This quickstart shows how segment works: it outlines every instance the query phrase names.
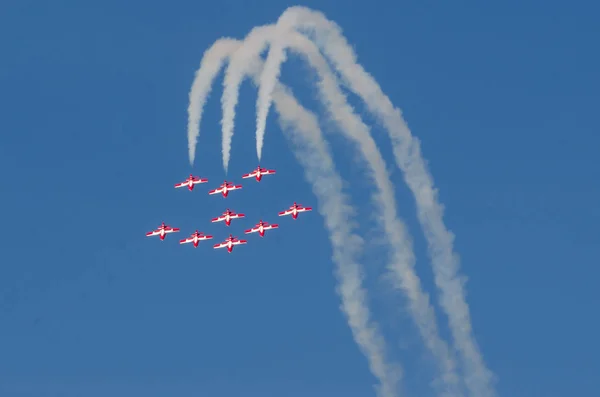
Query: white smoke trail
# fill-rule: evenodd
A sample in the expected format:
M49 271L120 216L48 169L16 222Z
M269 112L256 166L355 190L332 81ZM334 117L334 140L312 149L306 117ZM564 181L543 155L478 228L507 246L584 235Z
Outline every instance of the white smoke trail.
M307 179L313 183L313 190L319 199L319 210L325 218L334 250L333 260L337 263L336 274L341 283L336 289L342 298L342 309L347 317L355 339L368 359L370 370L379 381L378 394L383 397L392 397L396 395L396 385L401 377L401 367L386 362L385 351L385 344L376 324L370 320L371 315L366 304L367 294L362 285L362 266L357 263L355 258L359 255L359 246L362 247L362 239L350 230L345 230L353 211L349 208L341 191L342 183L334 168L331 157L324 149L319 147L322 137L315 117L301 108L290 95L284 99L284 92L276 88L273 92L274 105L280 114L280 123L283 129L291 127L303 132L294 136L297 146L303 148L295 153L298 160L304 165ZM312 142L307 141L305 137L311 136L310 130L315 136ZM348 245L357 245L349 249ZM339 229L343 224L345 229Z
M204 52L200 67L197 71L189 94L188 119L188 128L187 126L189 159L191 165L193 165L195 157L195 151L200 130L199 128L205 102L211 90L213 80L221 68L223 63L226 58L223 54L229 54L236 50L240 45L239 41L235 40L222 40L218 46L213 46Z
M376 324L370 320L370 313L366 304L367 298L366 292L361 286L361 266L355 261L362 247L362 239L353 232L352 212L341 189L342 183L336 172L331 158L314 115L303 108L278 82L273 90L273 96L275 107L279 114L282 127L289 131L297 149L296 155L305 168L307 178L311 183L319 201L319 210L325 219L334 251L333 259L336 266L336 274L340 284L336 289L341 296L343 310L347 317L356 342L367 357L371 371L380 380L379 394L384 397L391 397L395 395L395 386L401 376L400 367L388 363L385 354L385 345ZM223 39L217 42L204 55L212 58L203 59L202 65L221 65L226 57L239 48L232 39ZM249 63L250 67L247 71L252 75L255 84L259 84L259 78L263 63L257 58ZM203 73L199 71L196 75L211 81L193 85L209 88L219 69L210 68L210 72ZM208 90L194 90L197 95L207 94ZM194 98L195 103L204 103L205 98ZM190 116L196 117L198 113L191 112Z
M472 332L472 327L462 279L458 276L459 266L458 259L453 251L453 234L447 230L443 222L443 208L437 200L432 178L421 155L419 141L413 137L401 115L400 109L395 108L373 77L368 74L356 61L356 56L337 25L322 14L305 7L289 7L280 17L278 25L305 30L315 34L317 43L341 75L345 84L360 97L388 131L392 142L396 163L403 172L405 180L415 197L419 219L427 239L433 266L435 283L440 292L440 304L448 316L451 332L457 349L462 357L466 374L466 384L472 395L478 397L490 397L496 395L493 386L493 374L487 369Z
M433 307L429 303L429 297L422 290L418 276L414 270L415 260L411 242L405 226L397 216L393 187L385 169L385 163L367 127L358 115L354 113L345 96L339 88L337 82L326 61L313 43L301 34L278 32L279 41L295 51L305 56L320 78L319 87L320 99L325 105L330 117L339 124L340 131L357 145L371 170L373 178L379 192L372 196L379 213L379 218L389 239L392 250L392 260L388 268L397 286L405 292L409 299L410 312L417 325L426 345L435 357L442 373L441 385L442 393L447 396L460 396L455 362L447 345L440 337ZM267 69L263 71L263 78Z
M404 226L397 218L393 188L385 170L385 164L367 128L358 116L354 115L345 98L339 89L329 67L313 43L297 33L295 38L291 37L291 43L296 51L308 56L310 62L317 70L323 79L321 99L330 112L330 116L339 123L342 131L359 146L375 175L375 181L382 195L375 195L374 200L380 209L380 219L390 239L393 253L393 261L388 267L395 277L397 284L408 296L412 315L427 346L438 361L442 375L441 386L450 397L458 395L457 386L458 380L454 370L455 365L445 342L440 338L433 309L429 303L429 297L422 292L419 279L413 269L415 261L410 241L404 230ZM259 54L267 45L269 38L273 37L273 27L266 26L254 29L245 39L243 47L238 49L232 57L229 66L236 73L226 74L237 78L227 82L225 92L231 92L224 111L224 118L233 117L235 113L231 108L235 106L237 99L231 88L238 87L245 74L244 67L251 68L259 58ZM229 137L227 144L231 145L231 136L224 133L223 138Z
M341 131L356 143L372 170L376 184L381 194L374 194L374 200L379 209L380 219L389 238L393 253L393 262L388 266L398 286L405 292L409 299L409 308L427 347L436 359L442 373L442 378L438 385L449 396L459 396L454 361L445 342L440 338L433 309L429 303L429 298L422 290L419 279L414 270L415 260L410 241L406 234L404 225L397 218L393 188L385 170L385 164L366 126L347 104L346 99L339 89L328 65L312 42L297 33L290 41L296 51L308 56L310 62L322 76L321 91L321 99L330 113L331 117L339 123ZM225 75L235 77L226 81L224 92L228 92L228 100L224 100L224 124L232 125L234 120L228 120L235 115L234 108L237 102L237 88L248 70L255 66L260 54L274 34L274 26L264 26L253 29L247 36L242 47L237 49L230 61L229 67L236 72ZM227 145L231 145L231 135L225 132L222 139L227 140Z
M279 39L279 34L275 33L271 35L270 49L269 53L276 54L267 59L261 77L256 105L257 112L256 119L256 135L257 155L260 163L261 157L266 125L266 121L272 100L272 92L279 77L280 71L279 65L285 61L285 52Z
M235 110L239 96L239 88L249 69L254 68L257 61L263 62L254 54L257 48L259 53L265 48L267 43L263 38L265 31L265 27L255 27L246 37L242 46L241 44L231 56L225 75L223 83L224 91L221 99L222 109L222 141L223 165L226 172L227 172L230 156L231 144L234 130Z

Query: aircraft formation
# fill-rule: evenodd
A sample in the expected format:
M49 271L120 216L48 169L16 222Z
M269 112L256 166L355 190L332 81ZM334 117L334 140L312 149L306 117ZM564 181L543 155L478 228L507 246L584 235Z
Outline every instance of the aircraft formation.
M234 246L239 245L246 244L247 240L241 239L231 234L223 242L213 245L213 249L226 248L229 254L233 251ZM237 213L227 208L221 215L212 219L211 223L224 222L226 226L230 226L232 220L236 219L245 218L245 214L241 213ZM242 185L237 185L231 182L225 180L220 186L208 192L209 195L221 194L223 198L227 198L230 191L242 189ZM261 219L255 226L249 229L245 230L244 234L258 233L260 237L264 237L265 231L279 228L279 224L271 224ZM146 233L146 237L158 236L162 242L167 234L179 232L179 228L168 226L163 221L157 229ZM213 239L213 235L207 235L197 230L187 238L180 240L180 244L192 243L195 249L198 247L200 241ZM297 219L299 213L313 210L312 207L305 207L295 202L289 208L278 213L279 216L284 216L291 215L294 220ZM195 185L208 182L208 179L191 175L182 182L175 184L175 188L187 187L189 191L193 191ZM263 168L259 166L250 173L242 175L243 179L255 178L257 182L261 182L263 175L274 175L276 171Z

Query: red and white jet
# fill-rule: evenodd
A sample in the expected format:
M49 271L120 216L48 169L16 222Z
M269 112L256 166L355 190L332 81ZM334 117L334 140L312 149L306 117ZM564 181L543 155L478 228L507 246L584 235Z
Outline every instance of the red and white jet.
M279 227L277 224L270 224L261 220L260 220L258 224L252 228L245 231L245 234L254 233L254 232L258 232L261 237L264 237L264 234L266 230L275 229Z
M192 243L195 248L199 247L198 246L199 241L208 240L208 239L212 239L214 237L211 235L204 235L204 233L200 232L197 229L191 236L185 239L181 240L180 239L180 244Z
M153 231L146 233L146 236L150 237L151 236L159 235L160 236L160 240L164 240L167 233L179 232L181 230L178 228L174 228L165 224L163 221L160 227L157 229Z
M236 237L234 237L230 234L228 238L223 242L218 244L215 244L213 248L217 249L218 248L222 248L227 247L228 254L229 253L231 253L235 245L246 244L248 240L240 240Z
M175 188L179 188L187 186L190 192L193 190L195 185L200 183L204 183L208 182L208 179L204 178L197 177L190 174L190 175L185 181L175 184Z
M229 209L227 209L221 216L212 219L211 222L215 223L216 222L225 221L226 226L230 226L232 218L233 219L237 219L245 217L245 214L238 214L234 212Z
M218 193L222 193L223 197L227 197L229 191L234 190L240 189L243 187L240 185L235 185L231 182L224 181L224 183L219 186L219 187L208 192L209 195L218 194Z
M288 209L279 213L279 216L283 216L291 214L293 219L297 219L298 213L308 211L312 211L312 207L304 207L301 205L294 202L294 204Z
M276 173L276 171L274 170L268 170L259 166L250 173L246 174L245 174L241 177L245 179L255 177L258 182L260 182L262 178L262 175L271 175Z

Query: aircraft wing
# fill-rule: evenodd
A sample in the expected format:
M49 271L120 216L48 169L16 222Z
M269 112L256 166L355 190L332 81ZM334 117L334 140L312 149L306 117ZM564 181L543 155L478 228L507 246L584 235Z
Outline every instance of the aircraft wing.
M226 219L226 217L227 216L223 215L212 219L211 222L217 222L222 221Z
M233 186L226 188L229 190L234 190L241 189L242 187L242 185L233 185Z
M174 188L179 188L184 187L188 185L188 182L187 181L183 181L185 182L178 183L174 185L176 187Z
M240 218L244 218L245 216L245 214L241 213L237 214L231 214L230 217L231 218L235 219Z
M235 239L237 240L232 241L232 245L236 245L245 244L247 243L247 240L239 240Z
M199 178L194 178L193 181L194 184L204 183L208 182L208 179L204 178L201 178L197 177Z
M283 216L292 214L292 209L289 209L281 212L279 212L279 216Z
M245 231L245 235L246 234L257 232L259 231L259 227L257 226L254 227Z
M223 243L216 244L212 247L216 249L221 248L227 247L227 242L221 242Z
M263 229L266 230L274 229L280 227L276 224L272 224L270 225L263 225Z
M246 174L243 175L242 178L247 179L247 178L251 178L256 176L256 171L253 171L253 172Z
M221 186L220 188L214 189L209 191L208 194L211 195L220 193L224 190L223 189Z
M159 229L146 233L146 236L154 236L160 234L160 229Z
M297 212L302 212L311 211L312 209L312 207L300 207L302 208L297 208Z
M165 228L165 233L169 233L178 232L181 230L178 228L174 228L169 226Z
M276 171L274 170L261 170L261 174L266 175L271 175L276 173Z
M193 242L193 237L189 237L191 238L185 238L187 239L180 240L180 244L183 244Z
M203 236L198 236L198 240L206 240L211 239L214 237L211 235L201 235Z

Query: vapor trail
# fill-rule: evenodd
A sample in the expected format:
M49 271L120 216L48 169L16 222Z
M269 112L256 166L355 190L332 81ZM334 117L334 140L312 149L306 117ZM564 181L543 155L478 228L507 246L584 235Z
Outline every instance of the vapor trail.
M496 395L492 385L493 375L486 367L472 332L472 327L462 279L458 274L459 268L458 258L453 251L453 234L447 230L443 222L443 208L437 200L432 178L421 155L419 140L413 137L400 112L382 91L378 83L357 63L355 54L337 25L322 14L305 7L289 7L280 17L278 24L305 30L315 34L316 42L341 75L345 84L360 97L388 131L392 142L395 161L404 174L404 178L415 197L419 219L428 243L433 266L435 283L440 292L440 304L448 316L451 331L456 348L462 356L467 379L466 384L473 397L491 397Z
M388 267L396 283L396 287L401 288L408 297L411 314L427 347L435 357L443 378L437 384L449 396L458 396L458 380L455 370L455 363L445 342L440 338L433 308L429 302L429 296L422 291L419 279L414 270L415 260L410 240L401 221L397 217L393 188L385 169L385 164L366 126L347 104L346 98L341 92L327 64L313 43L300 34L290 36L285 36L287 42L280 40L280 44L292 45L293 49L307 56L311 65L315 67L322 79L320 86L321 99L330 115L340 126L340 131L356 143L370 167L380 194L374 194L374 201L379 210L379 220L390 240L393 258ZM260 54L274 35L274 26L261 26L253 29L246 37L242 46L237 48L230 60L229 68L235 72L227 72L224 91L228 96L223 101L224 126L233 125L237 100L237 89L248 71L256 66ZM225 147L230 146L233 131L224 128L223 138Z
M261 157L266 125L266 121L272 100L272 93L280 74L280 69L279 65L285 61L285 55L279 35L276 33L271 35L270 53L274 53L276 56L271 56L265 63L261 77L256 105L257 112L256 121L256 135L257 155L260 163Z
M371 177L378 189L372 197L379 214L378 220L382 224L391 246L392 259L388 265L388 270L399 288L407 295L411 314L427 347L435 358L442 374L442 379L437 386L445 396L461 396L455 362L447 345L440 336L433 308L430 304L428 295L423 292L420 281L414 269L415 259L411 241L405 226L398 217L392 184L386 172L385 163L370 133L369 129L348 103L337 82L328 64L314 44L300 33L278 30L277 34L282 50L286 46L306 57L309 63L317 72L320 78L318 85L320 98L330 116L339 126L340 131L357 146L371 171ZM264 68L261 83L268 70Z
M223 83L224 90L221 98L222 112L222 142L223 164L226 173L230 157L231 144L234 130L235 110L239 96L239 88L248 71L256 66L256 61L263 62L255 55L255 51L258 47L258 55L266 46L266 42L262 39L265 29L264 27L256 27L247 35L242 46L238 41L238 47L231 55Z
M341 297L343 311L347 317L355 340L368 360L371 371L380 382L379 393L382 397L391 397L395 395L395 387L401 376L401 372L398 366L388 363L385 354L385 344L379 332L377 324L371 321L366 292L362 287L361 266L355 261L362 248L362 239L352 231L356 225L351 221L353 213L342 190L342 183L336 171L316 119L314 115L303 108L294 98L285 87L277 83L273 92L274 105L280 116L280 123L288 132L297 150L295 154L305 168L306 177L312 185L319 202L319 209L325 220L333 248L333 259L336 266L335 274L340 282L336 290ZM233 51L239 50L239 42L232 39L220 39L206 53L201 65L221 65L227 57L232 56ZM211 81L200 83L194 82L194 86L209 87L218 72L218 68L207 67L208 72L198 72L196 78L201 77ZM248 72L252 75L255 84L259 84L259 78L263 65L257 55L256 60L250 60ZM193 91L198 95L207 95L209 89ZM195 103L204 103L205 98L194 98ZM196 117L199 113L190 113L190 117ZM196 118L197 126L200 120Z
M213 46L204 52L200 67L197 71L189 94L188 119L188 128L187 126L189 159L191 166L194 163L196 146L200 131L199 127L202 116L204 105L211 90L213 80L221 68L226 58L223 54L229 54L236 50L240 45L239 41L235 40L222 40L218 46Z

